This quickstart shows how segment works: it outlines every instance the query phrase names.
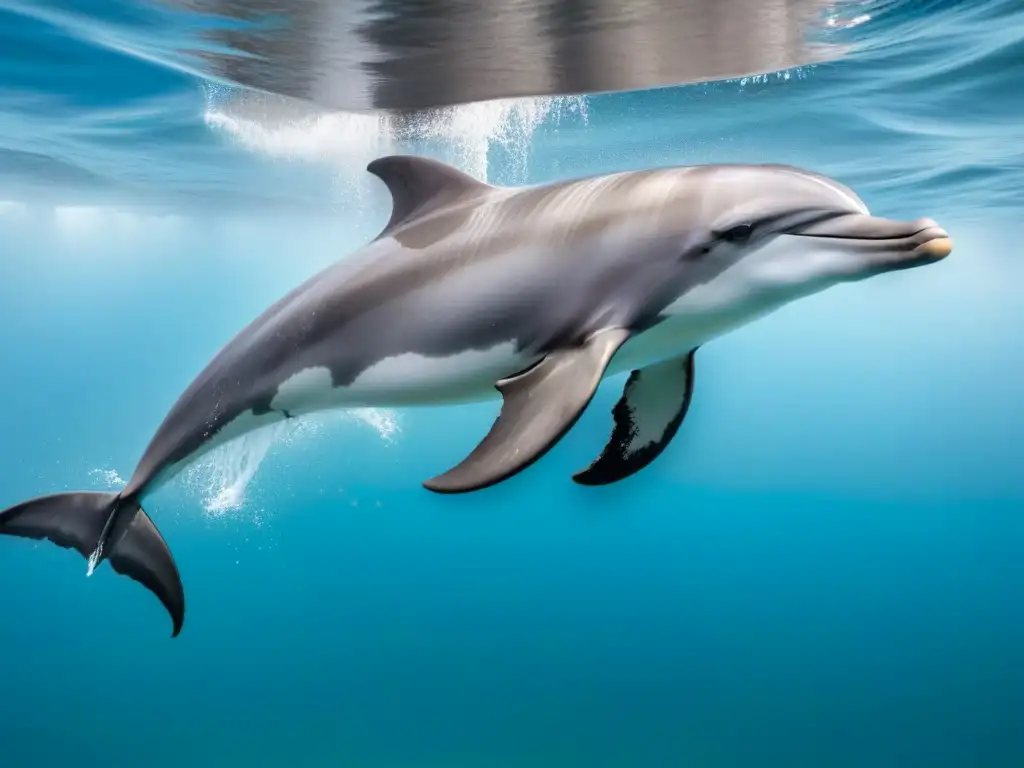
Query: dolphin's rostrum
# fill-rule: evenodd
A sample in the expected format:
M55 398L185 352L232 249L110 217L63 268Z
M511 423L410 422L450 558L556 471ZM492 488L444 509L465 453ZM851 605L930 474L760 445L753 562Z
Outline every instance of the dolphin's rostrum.
M0 533L49 541L77 550L95 566L104 560L151 590L169 611L176 636L184 620L184 591L171 553L141 505L143 498L205 452L266 423L336 407L437 405L502 397L501 412L488 434L458 466L424 483L431 491L455 493L481 489L513 476L544 455L576 422L604 377L632 370L615 409L610 440L593 464L573 478L585 486L612 483L637 473L663 452L685 417L693 393L695 352L703 343L792 301L835 284L933 262L949 254L953 244L929 218L906 223L873 217L852 190L826 177L787 166L728 165L681 167L628 172L522 188L499 188L480 182L441 162L407 155L374 160L367 169L383 181L393 196L393 213L383 232L360 252L331 266L278 301L228 343L201 372L166 415L123 491L64 493L33 499L0 513Z

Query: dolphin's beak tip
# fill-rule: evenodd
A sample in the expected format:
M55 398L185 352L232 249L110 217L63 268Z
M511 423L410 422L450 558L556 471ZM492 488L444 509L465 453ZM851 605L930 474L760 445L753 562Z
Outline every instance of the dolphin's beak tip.
M953 242L951 238L943 235L932 239L918 246L914 252L918 255L928 257L935 260L940 260L948 256L953 251Z

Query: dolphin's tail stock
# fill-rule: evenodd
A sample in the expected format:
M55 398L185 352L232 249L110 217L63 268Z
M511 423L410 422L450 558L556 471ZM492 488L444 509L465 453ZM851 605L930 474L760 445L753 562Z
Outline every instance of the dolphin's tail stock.
M0 512L0 534L41 540L46 539L61 547L75 549L89 560L90 571L103 560L108 560L115 571L136 580L155 594L168 611L173 622L172 638L180 632L184 617L184 593L177 568L169 549L154 524L135 499L123 498L117 493L89 492L73 492L38 497Z

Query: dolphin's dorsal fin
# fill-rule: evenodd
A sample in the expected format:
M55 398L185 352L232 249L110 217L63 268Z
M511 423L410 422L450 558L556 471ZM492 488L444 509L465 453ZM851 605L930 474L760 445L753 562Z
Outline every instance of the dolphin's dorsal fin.
M381 179L389 189L392 197L393 207L391 216L381 235L385 235L403 224L447 205L482 194L491 189L490 185L479 181L452 166L430 158L406 155L392 155L376 159L368 164L367 171Z

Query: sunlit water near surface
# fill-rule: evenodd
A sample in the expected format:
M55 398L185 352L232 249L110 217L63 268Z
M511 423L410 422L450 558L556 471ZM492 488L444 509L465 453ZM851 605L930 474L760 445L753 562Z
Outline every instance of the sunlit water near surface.
M700 352L693 408L673 446L644 472L616 486L588 490L569 481L603 447L622 376L604 385L580 423L545 459L515 479L475 495L438 498L418 484L459 461L487 430L498 406L335 413L255 434L216 452L146 504L178 560L189 604L183 635L170 641L167 616L148 592L102 565L89 580L81 557L43 542L0 540L2 686L0 690L0 766L549 767L1018 768L1024 764L1024 248L1024 9L1018 1L854 3L837 8L831 34L851 51L836 61L728 81L632 93L490 102L446 109L398 131L392 117L332 112L237 88L170 65L156 53L172 47L148 5L108 1L0 4L0 434L0 508L48 491L119 488L177 394L231 336L294 285L373 238L390 214L386 191L363 168L382 153L417 152L441 158L493 183L520 184L656 165L745 161L794 163L849 183L879 216L936 218L957 242L943 263L828 290L710 344Z

